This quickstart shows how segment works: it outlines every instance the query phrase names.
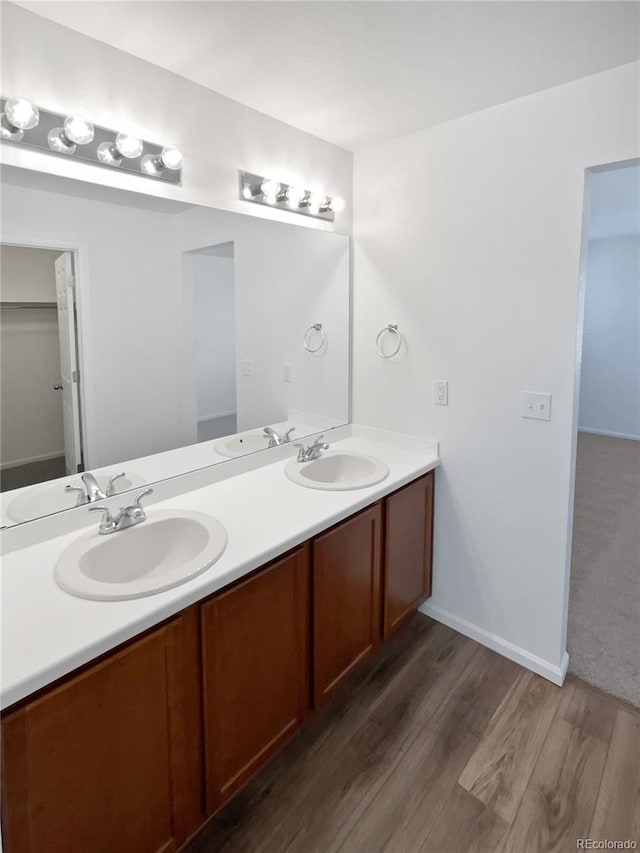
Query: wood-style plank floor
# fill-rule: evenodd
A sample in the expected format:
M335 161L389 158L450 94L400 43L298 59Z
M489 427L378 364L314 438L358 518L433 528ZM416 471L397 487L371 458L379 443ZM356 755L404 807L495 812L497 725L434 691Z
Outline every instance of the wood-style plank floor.
M429 853L557 853L578 849L577 839L635 841L640 849L640 711L571 677L562 689L420 614L364 669L360 676L309 722L292 743L189 843L184 853Z

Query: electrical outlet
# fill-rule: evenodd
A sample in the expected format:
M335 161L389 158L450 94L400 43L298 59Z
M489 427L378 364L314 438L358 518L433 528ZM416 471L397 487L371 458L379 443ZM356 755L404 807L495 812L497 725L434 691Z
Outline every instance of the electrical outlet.
M433 401L435 405L448 406L448 380L435 380L433 383Z
M283 368L282 377L284 382L291 383L292 381L292 365L289 363L284 363Z

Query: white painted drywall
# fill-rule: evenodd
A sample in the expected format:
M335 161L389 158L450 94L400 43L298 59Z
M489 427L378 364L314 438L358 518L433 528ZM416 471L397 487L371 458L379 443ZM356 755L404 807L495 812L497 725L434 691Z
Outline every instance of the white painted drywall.
M2 156L5 163L140 192L287 222L302 218L304 227L334 231L333 224L253 205L238 199L238 169L242 169L285 181L294 181L345 198L346 208L336 217L335 229L348 235L351 231L352 154L346 151L194 83L178 75L8 3L2 3L1 68L4 95L16 94L32 99L42 107L65 114L79 112L106 127L129 130L153 142L178 145L186 157L181 187L9 144L2 144ZM189 46L176 44L176 50L189 50Z
M572 473L578 289L585 168L640 155L638 111L639 64L635 63L474 114L358 153L355 159L354 332L353 420L440 441L443 465L437 477L434 592L426 611L552 678L561 679L565 658ZM544 422L520 418L520 396L523 389L553 393L552 420ZM406 342L400 357L384 361L375 356L374 339L385 324L397 322ZM449 407L432 405L432 381L449 379Z
M60 252L54 251L7 245L1 245L0 250L1 273L0 278L0 292L2 301L35 302L56 302L54 263Z
M2 421L0 452L0 465L4 467L47 459L64 454L62 394L52 389L60 380L60 360L57 308L11 307L0 311L0 409ZM2 300L7 302L56 303L54 261L60 252L2 246L0 271Z
M216 418L236 411L235 317L234 294L233 258L217 257L211 255L194 253L190 255L193 273L194 301L194 330L197 415L198 421Z
M193 208L176 216L177 243L186 252L215 244L234 242L237 383L236 394L238 431L286 420L290 409L334 419L343 423L349 419L349 240L343 235L320 233L309 229L267 222L204 208ZM185 345L180 348L183 360L180 386L184 392L183 409L186 429L191 418L189 378L192 361L189 344L192 339L192 298L185 288L182 320ZM324 323L328 344L316 355L307 354L302 343L305 330L314 322ZM283 382L283 366L286 362L292 365L292 382ZM252 375L243 375L243 364L246 360L252 363Z
M640 439L640 234L589 241L585 279L585 301L580 392L579 429L621 437Z

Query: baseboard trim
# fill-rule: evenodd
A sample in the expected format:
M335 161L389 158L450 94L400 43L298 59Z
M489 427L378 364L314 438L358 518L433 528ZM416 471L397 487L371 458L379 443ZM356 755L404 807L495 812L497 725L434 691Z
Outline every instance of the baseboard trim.
M610 431L578 427L578 432L581 432L609 437L640 441L640 435L636 435L620 433Z
M569 667L569 656L565 650L560 667L555 665L498 636L427 601L420 608L420 612L472 639L543 677L560 687L564 682Z
M13 468L54 459L65 456L65 449L61 450L16 460L13 460L0 464L0 470L7 470Z

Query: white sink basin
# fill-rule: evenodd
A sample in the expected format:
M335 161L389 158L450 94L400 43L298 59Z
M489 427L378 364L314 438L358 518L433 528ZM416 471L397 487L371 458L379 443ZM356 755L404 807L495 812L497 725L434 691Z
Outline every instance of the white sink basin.
M145 521L127 529L104 535L98 533L97 528L75 540L61 555L55 567L55 580L62 589L78 597L96 600L121 600L138 598L161 592L186 582L209 568L224 552L227 542L226 530L218 520L203 513L179 510L149 510Z
M294 458L285 465L284 473L293 482L306 487L325 490L350 490L368 487L383 481L389 474L388 465L375 457L365 454L348 451L326 451L319 458L302 464Z
M244 433L221 439L214 444L214 449L220 454L230 458L242 456L251 453L268 448L270 438L261 431L257 431Z
M65 485L83 487L81 479L77 476L35 486L20 493L8 504L6 512L10 519L16 522L23 522L44 516L76 506L78 492L65 492ZM146 481L139 475L127 473L124 477L118 479L114 484L115 494L145 485ZM110 473L96 475L96 479L101 489L106 490L109 481L118 472L115 470Z

